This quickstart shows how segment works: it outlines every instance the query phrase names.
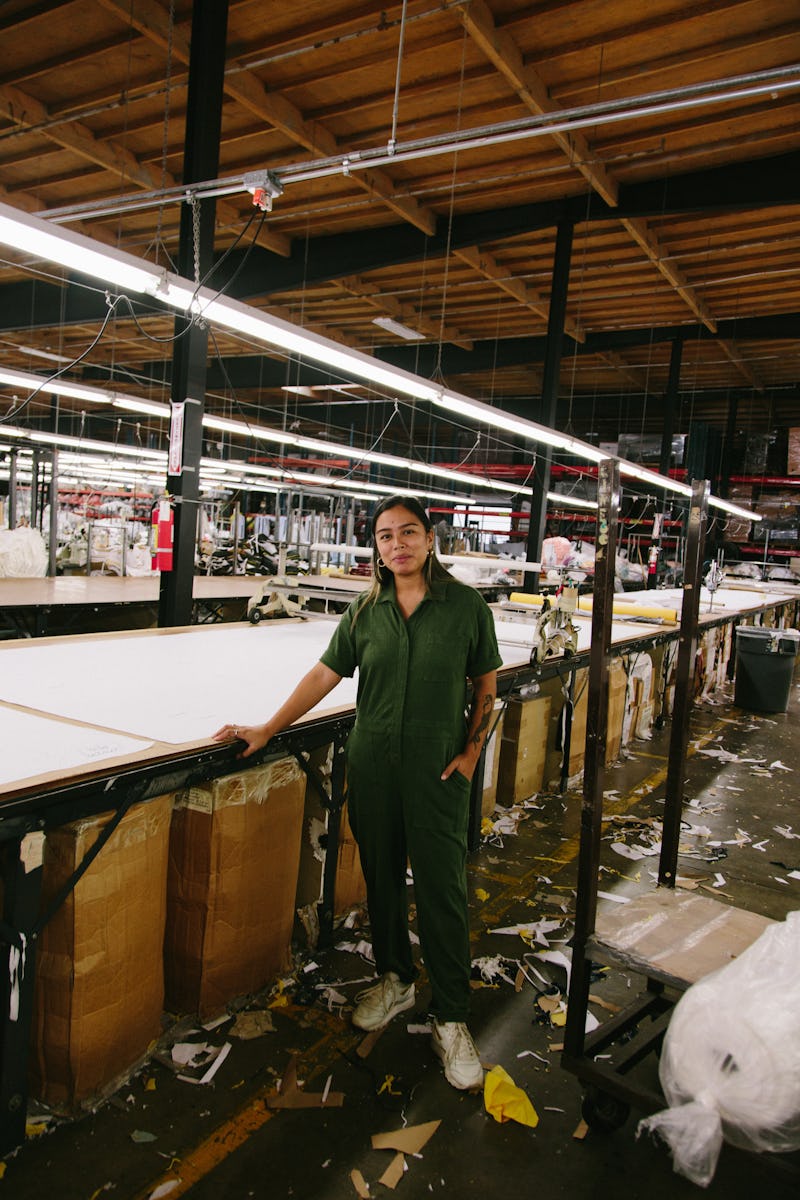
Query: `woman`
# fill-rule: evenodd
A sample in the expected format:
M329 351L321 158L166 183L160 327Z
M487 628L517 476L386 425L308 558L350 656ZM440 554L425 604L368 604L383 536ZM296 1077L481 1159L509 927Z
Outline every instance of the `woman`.
M434 555L434 532L424 508L413 498L393 496L380 503L372 519L374 581L371 589L348 607L320 661L303 679L288 700L265 724L244 728L226 725L214 736L218 741L237 736L247 743L246 758L311 709L345 677L359 670L356 720L347 744L348 812L365 876L378 983L360 996L352 1020L359 1029L377 1030L414 1004L416 975L408 929L406 865L411 862L421 948L432 990L433 1049L442 1061L447 1081L461 1090L482 1085L481 1063L466 1025L470 993L470 953L466 875L467 831L471 782L491 719L496 693L496 668L501 664L490 610L477 592L453 579ZM472 683L472 706L466 719L466 679Z

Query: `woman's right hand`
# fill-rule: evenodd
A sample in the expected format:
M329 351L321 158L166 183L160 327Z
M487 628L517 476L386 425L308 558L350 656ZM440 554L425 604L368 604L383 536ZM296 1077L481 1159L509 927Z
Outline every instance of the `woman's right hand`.
M246 742L246 749L242 752L241 757L247 757L266 746L273 734L268 725L238 726L227 724L220 728L213 736L213 741L222 742L234 739Z

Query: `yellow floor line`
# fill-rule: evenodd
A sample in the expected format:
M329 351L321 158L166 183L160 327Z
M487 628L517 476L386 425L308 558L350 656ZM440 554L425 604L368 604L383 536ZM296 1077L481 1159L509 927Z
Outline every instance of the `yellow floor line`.
M149 1183L133 1200L147 1200L155 1190L173 1183L175 1186L164 1192L164 1200L176 1200L209 1174L278 1113L267 1106L267 1095L275 1089L275 1083L271 1082L253 1095L245 1105L219 1126L206 1138L179 1158L160 1176ZM298 1058L298 1077L310 1079L327 1069L339 1058L343 1033L355 1045L363 1035L350 1031L337 1020L336 1027L324 1033L320 1040ZM310 1010L297 1008L297 1013L307 1018Z

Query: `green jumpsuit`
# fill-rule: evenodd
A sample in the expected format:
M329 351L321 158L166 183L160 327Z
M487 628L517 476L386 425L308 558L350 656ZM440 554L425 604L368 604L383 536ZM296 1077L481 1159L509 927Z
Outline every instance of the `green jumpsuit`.
M356 720L347 745L347 795L349 819L357 841L367 885L367 898L378 974L394 971L404 983L416 978L408 929L406 862L412 867L421 948L433 994L432 1011L439 1021L465 1021L469 1005L470 954L466 870L470 782L456 771L445 782L439 777L448 763L465 749L467 730L467 679L487 674L501 665L491 612L478 592L456 581L436 582L407 621L399 611L392 579L375 602L363 605L354 621L358 600L345 611L321 661L339 676L351 676L359 670Z

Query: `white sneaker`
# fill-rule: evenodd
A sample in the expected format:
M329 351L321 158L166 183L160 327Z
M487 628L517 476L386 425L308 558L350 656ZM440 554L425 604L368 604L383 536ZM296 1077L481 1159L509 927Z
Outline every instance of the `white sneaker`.
M431 1045L434 1053L442 1060L445 1078L452 1086L460 1090L475 1088L483 1086L484 1073L477 1051L469 1031L464 1023L450 1022L441 1023L434 1021Z
M371 1031L383 1028L397 1014L412 1007L415 1002L415 988L413 983L403 984L396 973L388 972L379 979L378 983L357 995L357 1005L352 1016L352 1023L360 1029Z

